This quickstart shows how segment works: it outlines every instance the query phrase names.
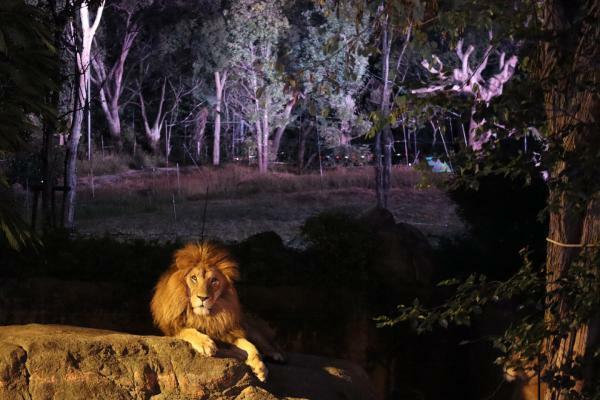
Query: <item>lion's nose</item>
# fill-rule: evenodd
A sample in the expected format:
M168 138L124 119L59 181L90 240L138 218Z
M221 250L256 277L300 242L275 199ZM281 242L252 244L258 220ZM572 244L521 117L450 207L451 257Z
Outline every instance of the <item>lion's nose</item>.
M200 300L204 302L205 301L210 297L207 296L205 297L198 295L197 296Z

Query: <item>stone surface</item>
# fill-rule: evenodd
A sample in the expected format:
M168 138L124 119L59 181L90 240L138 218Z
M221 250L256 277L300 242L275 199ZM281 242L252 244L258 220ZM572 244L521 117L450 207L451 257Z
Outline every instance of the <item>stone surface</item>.
M268 364L270 372L269 381L266 385L260 384L247 367L240 361L241 355L239 351L223 349L214 358L197 355L188 344L177 339L154 336L139 336L110 331L69 326L29 324L29 325L0 326L0 400L27 399L87 399L213 399L217 400L338 399L375 399L363 369L349 362L296 354L289 355L289 363L284 365Z
M416 284L426 286L431 285L431 279L434 273L434 262L432 258L433 250L426 236L417 228L409 224L395 222L394 216L388 210L375 208L364 213L359 219L372 233L377 238L378 246L372 261L372 267L380 276L384 276L392 287L404 284Z

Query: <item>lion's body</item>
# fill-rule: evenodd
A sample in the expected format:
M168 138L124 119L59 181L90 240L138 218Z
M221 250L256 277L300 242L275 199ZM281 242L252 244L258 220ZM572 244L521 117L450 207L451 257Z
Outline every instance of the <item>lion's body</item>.
M155 323L165 335L178 337L189 342L200 353L210 356L216 352L215 340L235 345L248 353L247 363L261 380L266 379L267 370L254 344L248 341L237 292L233 284L239 275L237 264L232 259L226 250L213 244L207 243L195 244L191 243L176 252L172 264L158 281L151 304L151 311ZM274 353L277 360L279 353Z

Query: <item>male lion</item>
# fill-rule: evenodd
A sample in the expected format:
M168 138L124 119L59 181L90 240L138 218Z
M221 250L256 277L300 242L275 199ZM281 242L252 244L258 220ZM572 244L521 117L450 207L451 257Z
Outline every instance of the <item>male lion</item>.
M266 381L268 371L256 347L249 338L259 346L263 352L279 362L284 358L271 346L261 333L253 329L248 330L251 324L244 320L238 298L237 292L233 284L239 277L238 267L225 249L211 243L190 243L175 253L173 263L158 281L151 303L151 311L155 323L165 335L177 337L190 343L195 350L201 354L211 356L216 353L217 347L214 340L234 345L248 353L246 362L260 381Z

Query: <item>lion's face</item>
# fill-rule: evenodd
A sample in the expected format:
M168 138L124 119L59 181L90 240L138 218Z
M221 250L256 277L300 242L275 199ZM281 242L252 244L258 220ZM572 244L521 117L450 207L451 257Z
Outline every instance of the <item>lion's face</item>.
M168 335L174 335L184 328L193 328L214 337L238 327L240 318L240 307L234 283L239 277L238 265L232 258L226 248L213 243L190 243L175 252L173 262L167 271L162 275L157 284L151 304L151 309L154 321L163 332Z
M229 283L225 276L216 268L199 266L191 268L185 277L185 281L187 288L189 300L194 314L202 316L210 315L212 309L218 302L220 297L228 287Z

